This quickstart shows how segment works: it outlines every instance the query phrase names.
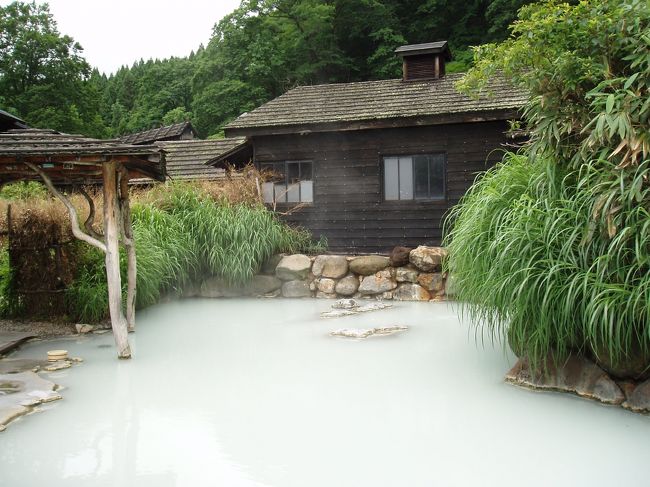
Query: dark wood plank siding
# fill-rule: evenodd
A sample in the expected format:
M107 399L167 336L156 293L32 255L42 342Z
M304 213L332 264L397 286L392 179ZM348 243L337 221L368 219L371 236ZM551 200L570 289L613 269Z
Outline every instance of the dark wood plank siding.
M346 253L385 253L395 246L440 245L444 218L450 207L457 203L479 173L501 159L507 125L504 121L467 124L295 135L260 136L253 139L256 163L291 160L312 160L314 164L314 203L283 218L288 222L308 228L317 240L321 235L327 237L330 251ZM432 201L383 201L381 163L383 156L423 154L443 151L447 156L446 200Z

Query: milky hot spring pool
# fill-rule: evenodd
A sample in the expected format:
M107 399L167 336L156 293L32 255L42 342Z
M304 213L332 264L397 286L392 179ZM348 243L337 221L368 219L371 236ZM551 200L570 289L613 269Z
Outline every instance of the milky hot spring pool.
M331 300L268 300L186 300L158 305L139 313L138 332L130 337L136 353L132 361L117 361L111 334L28 344L14 357L44 357L47 350L61 347L86 360L81 366L45 375L63 386L63 400L46 405L47 411L21 418L0 435L0 485L9 487L108 486L164 487L169 486L279 487L560 486L650 486L650 418L563 394L526 391L504 383L503 376L515 360L498 344L483 342L449 304L398 303L391 309L337 319L320 319L319 313L330 308ZM363 328L394 324L411 327L401 334L357 340L329 337L329 331L342 327Z

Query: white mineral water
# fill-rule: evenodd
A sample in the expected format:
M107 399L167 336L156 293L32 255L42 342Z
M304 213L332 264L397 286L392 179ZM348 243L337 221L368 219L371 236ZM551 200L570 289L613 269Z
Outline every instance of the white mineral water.
M130 361L117 361L111 334L25 345L17 357L44 357L47 350L62 348L86 360L81 366L46 375L65 387L62 401L47 405L47 411L20 419L0 435L0 485L8 487L65 486L157 487L250 486L340 487L499 486L649 486L650 418L564 394L530 392L504 383L502 378L514 361L500 346L477 339L473 328L462 322L447 304L396 303L394 308L342 318L319 319L332 301L317 300L188 300L155 306L139 314L137 335L130 335L136 356ZM390 336L374 336L361 340L330 337L328 332L342 328L372 328L405 324L410 330Z

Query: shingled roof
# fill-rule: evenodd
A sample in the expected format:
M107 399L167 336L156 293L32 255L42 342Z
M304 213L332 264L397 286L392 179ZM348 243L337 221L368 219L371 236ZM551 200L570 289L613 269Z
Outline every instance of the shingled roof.
M227 136L337 130L349 130L377 127L377 121L384 121L383 126L404 126L490 119L510 118L525 104L527 97L526 93L513 87L505 79L498 77L491 80L482 95L476 100L458 92L454 85L464 74L450 74L439 79L431 80L404 81L400 79L305 86L295 88L252 111L242 115L225 127Z
M30 162L38 165L56 182L80 182L87 183L101 180L101 165L111 160L122 162L134 177L148 177L163 181L165 177L165 160L164 153L159 147L151 146L125 144L118 140L103 140L62 133L48 129L12 129L0 134L0 183L24 179L35 179L39 177L26 167L22 162Z
M182 135L188 128L196 135L190 121L186 121L175 124L123 136L119 139L123 142L130 144L148 144L158 141L162 141L176 139Z
M28 128L28 125L21 119L12 114L0 109L0 133L12 129L21 129Z
M224 176L224 170L215 168L206 164L206 163L246 143L245 137L208 140L188 140L161 142L155 143L166 152L167 174L173 180L192 180L196 179L209 180L220 178Z

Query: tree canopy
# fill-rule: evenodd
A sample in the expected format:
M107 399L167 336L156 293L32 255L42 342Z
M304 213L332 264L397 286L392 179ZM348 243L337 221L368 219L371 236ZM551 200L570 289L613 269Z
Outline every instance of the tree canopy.
M81 46L68 36L60 34L46 4L15 2L0 9L0 106L19 115L32 125L99 136L115 136L189 118L202 137L218 134L224 125L243 112L248 111L298 85L393 78L400 76L400 63L393 51L398 45L448 39L454 56L447 71L465 71L471 64L470 46L505 39L508 34L507 26L514 19L518 8L531 0L472 0L468 2L444 0L242 0L240 6L216 24L210 42L185 57L137 62L108 76L92 69L84 59Z
M82 55L82 47L70 37L59 33L55 22L46 5L14 2L6 7L0 7L0 102L5 109L15 113L36 126L45 126L70 132L81 132L97 136L105 135L106 129L99 104L100 93L90 79L91 68Z

